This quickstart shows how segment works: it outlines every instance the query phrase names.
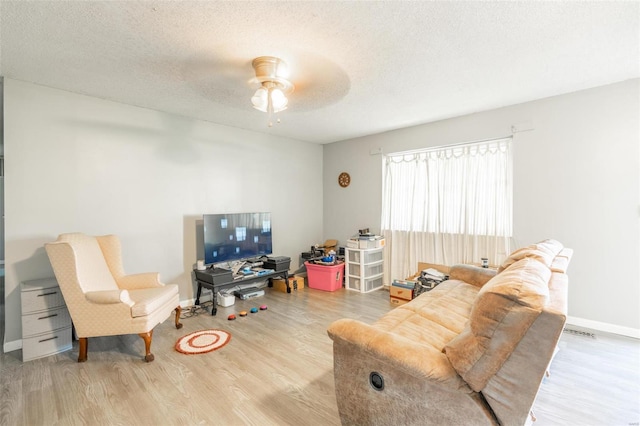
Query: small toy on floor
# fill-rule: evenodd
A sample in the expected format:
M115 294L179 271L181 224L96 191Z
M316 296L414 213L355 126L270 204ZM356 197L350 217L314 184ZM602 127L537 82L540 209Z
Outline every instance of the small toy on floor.
M264 304L260 306L260 310L267 310L267 305Z

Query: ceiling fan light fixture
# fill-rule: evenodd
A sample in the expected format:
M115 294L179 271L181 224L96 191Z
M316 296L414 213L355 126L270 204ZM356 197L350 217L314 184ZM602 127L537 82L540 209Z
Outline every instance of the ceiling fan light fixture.
M275 113L283 110L287 108L288 100L284 93L278 88L270 90L272 105Z
M252 81L261 84L251 99L254 108L269 114L269 126L272 126L271 114L277 113L286 109L288 104L287 95L294 91L294 85L284 77L288 75L288 70L286 62L278 58L269 56L262 56L253 60L252 65L255 71L255 77ZM278 118L277 122L281 122Z
M266 112L267 110L267 102L268 90L261 86L255 93L251 99L253 107L261 111Z

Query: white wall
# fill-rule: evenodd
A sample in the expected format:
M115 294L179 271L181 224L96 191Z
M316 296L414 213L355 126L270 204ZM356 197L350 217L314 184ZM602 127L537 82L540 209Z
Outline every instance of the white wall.
M636 79L611 85L428 124L326 145L324 151L324 235L343 242L360 228L369 227L376 232L380 230L382 157L370 154L370 150L380 148L386 153L506 136L510 134L512 125L532 126L534 130L514 134L514 235L520 247L547 238L555 238L576 251L570 267L569 314L575 322L640 336L640 229L639 224L640 202L640 80ZM352 185L345 189L338 187L337 176L342 170L351 173Z
M5 227L4 222L4 174L0 178L0 262L4 265L5 254L4 245L4 231ZM3 124L4 126L3 119L4 114L3 109L3 100L4 82L4 78L0 76L0 155L4 155L4 150L3 137L4 133Z
M300 253L322 238L322 183L313 178L322 174L322 146L208 123L48 88L5 78L4 90L6 181L6 224L5 351L18 348L21 339L19 282L54 275L42 245L61 233L78 231L96 235L115 233L122 239L125 271L130 272L160 271L162 281L179 284L181 301L194 299L195 290L190 273L197 258L196 223L204 213L262 211L271 211L274 231L274 254L292 257L292 269L296 268ZM265 118L256 112L256 120Z

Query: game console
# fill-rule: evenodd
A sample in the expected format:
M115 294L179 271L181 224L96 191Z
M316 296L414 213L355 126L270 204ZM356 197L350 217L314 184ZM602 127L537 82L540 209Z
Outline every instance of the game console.
M290 261L291 261L290 257L280 256L276 256L272 257L268 257L263 263L263 269L271 269L275 271L275 272L279 272L288 271L290 266Z
M265 294L264 290L260 289L256 287L248 287L250 288L241 289L234 292L235 296L242 300L246 300L252 298L262 296Z
M204 282L216 285L228 283L233 281L232 273L231 270L224 269L220 268L212 268L214 267L206 269L205 271L194 270L196 279Z

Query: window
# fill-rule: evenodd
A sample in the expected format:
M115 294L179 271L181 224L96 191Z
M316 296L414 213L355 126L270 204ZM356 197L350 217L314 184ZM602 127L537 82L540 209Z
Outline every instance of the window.
M491 263L498 264L509 253L512 230L512 173L511 138L389 155L385 157L383 176L382 232L387 240L386 256L390 267L386 269L395 278L402 278L414 271L418 261L447 264L479 262L481 257L488 257Z
M246 240L247 232L247 228L238 226L235 230L236 234L236 241L244 241Z

